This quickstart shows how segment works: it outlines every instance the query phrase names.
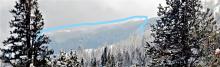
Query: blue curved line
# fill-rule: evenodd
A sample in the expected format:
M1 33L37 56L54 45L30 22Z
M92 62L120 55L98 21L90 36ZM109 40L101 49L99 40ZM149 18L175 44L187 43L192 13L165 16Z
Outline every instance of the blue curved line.
M114 20L109 21L95 22L89 22L74 24L66 25L53 27L49 28L46 28L42 30L43 33L48 32L59 30L71 28L75 27L86 26L91 26L104 24L108 24L117 23L128 20L138 18L144 19L144 23L140 25L140 28L143 32L145 27L145 26L147 23L147 18L149 17L145 16L132 16L130 17L125 18Z

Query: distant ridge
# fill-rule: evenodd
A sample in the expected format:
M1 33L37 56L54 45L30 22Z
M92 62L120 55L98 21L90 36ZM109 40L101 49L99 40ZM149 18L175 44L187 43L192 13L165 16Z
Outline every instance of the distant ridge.
M99 25L106 24L119 23L123 21L125 21L133 19L143 19L144 21L144 23L140 25L141 30L145 31L144 30L144 28L147 23L147 21L148 17L146 16L130 16L130 17L119 19L107 21L103 21L93 22L86 22L75 24L65 25L53 27L43 29L42 32L44 33L53 31L66 29L71 28L83 26L90 26Z

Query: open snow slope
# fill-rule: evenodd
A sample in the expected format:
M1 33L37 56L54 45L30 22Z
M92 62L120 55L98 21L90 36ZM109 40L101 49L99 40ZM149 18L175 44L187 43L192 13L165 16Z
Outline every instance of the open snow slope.
M148 20L146 16L134 16L126 18L125 18L108 21L89 22L89 23L84 22L82 23L69 25L65 25L56 27L48 28L44 29L43 32L49 35L52 40L52 43L50 43L50 47L51 47L57 52L61 49L69 50L70 49L75 49L79 47L79 46L85 48L94 48L101 47L104 45L108 45L117 43L127 39L129 37L134 35L143 36L147 24L147 20Z

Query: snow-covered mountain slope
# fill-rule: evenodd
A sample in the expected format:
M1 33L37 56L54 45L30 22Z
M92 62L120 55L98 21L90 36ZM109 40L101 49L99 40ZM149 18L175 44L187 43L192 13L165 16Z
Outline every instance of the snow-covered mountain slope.
M132 19L130 20L124 21L120 23L106 24L102 25L90 26L86 26L73 28L63 29L65 30L60 30L56 31L48 32L45 34L49 35L52 40L51 44L50 42L50 47L52 47L55 51L56 54L60 49L70 50L71 49L75 49L79 47L79 46L87 49L92 48L96 48L101 47L104 45L109 45L116 44L128 39L129 37L136 36L140 36L142 39L143 37L144 36L140 34L144 34L144 32L140 32L140 28L139 28L144 22L144 20L142 19ZM147 28L149 28L147 24L146 27ZM140 39L140 44L142 40Z
M130 52L136 51L137 49L141 50L141 53L144 53L144 49L143 47L145 46L145 42L147 41L149 41L147 42L152 41L152 37L150 35L151 31L150 30L150 25L155 24L157 19L159 18L157 17L153 17L155 18L149 18L148 20L148 24L145 26L146 28L145 32L141 32L145 34L142 36L138 35L142 33L137 33L133 31L133 33L131 33L125 38L118 41L116 41L110 44L110 43L101 44L101 46L99 45L96 46L96 48L87 48L81 47L81 46L76 48L75 50L76 50L79 57L80 58L84 58L85 60L89 60L95 57L96 57L97 60L100 60L101 54L102 54L105 47L107 47L108 50L111 54L116 55L120 52L124 52L125 51L129 52L129 54L133 54ZM66 49L66 53L67 52L71 49ZM119 33L121 32L119 31L118 31ZM133 22L135 22L134 20ZM115 33L117 33L116 31Z
M128 37L125 39L121 40L118 42L111 44L107 44L103 46L101 46L97 48L93 48L87 49L80 47L79 47L75 50L77 50L77 55L78 53L79 57L83 57L83 58L88 60L92 58L93 57L97 57L97 59L100 59L101 55L102 54L105 47L107 47L108 50L111 54L116 55L120 52L126 51L130 53L128 54L133 54L129 52L131 52L135 51L137 49L144 51L144 48L143 48L145 41L143 41L143 37L137 35L137 34L134 33L132 34Z

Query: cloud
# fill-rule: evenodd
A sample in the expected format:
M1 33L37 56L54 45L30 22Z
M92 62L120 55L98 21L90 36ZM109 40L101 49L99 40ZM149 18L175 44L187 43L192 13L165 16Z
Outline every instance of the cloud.
M56 0L50 1L52 0L40 0L40 6L46 20L47 27L59 26L60 25L76 23L83 22L87 22L102 21L120 18L137 15L152 16L156 16L157 8L157 7L159 3L163 3L164 0ZM152 3L153 2L155 3Z
M163 3L165 1L163 0L118 0L39 0L40 11L41 11L45 20L46 27L50 27L69 24L75 23L86 22L102 21L120 18L122 18L130 16L139 15L152 16L156 16L157 7L159 3ZM13 8L14 4L16 0L0 0L0 17L1 25L0 27L2 32L7 32L9 31L5 31L9 29L8 22L12 17L12 16L8 11Z

